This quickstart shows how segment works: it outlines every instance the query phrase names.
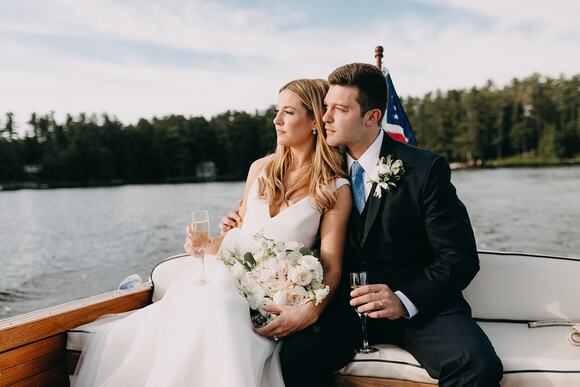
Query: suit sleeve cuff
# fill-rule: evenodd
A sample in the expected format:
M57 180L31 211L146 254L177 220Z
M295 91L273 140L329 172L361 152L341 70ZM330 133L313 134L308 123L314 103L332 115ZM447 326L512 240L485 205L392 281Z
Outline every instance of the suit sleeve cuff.
M419 311L416 307L405 294L400 291L395 291L395 293L399 298L406 309L407 312L403 315L404 318L409 319L413 317L418 314Z

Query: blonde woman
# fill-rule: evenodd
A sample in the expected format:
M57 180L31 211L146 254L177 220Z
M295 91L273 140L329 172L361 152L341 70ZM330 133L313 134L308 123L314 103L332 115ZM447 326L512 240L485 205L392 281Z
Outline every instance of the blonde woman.
M330 288L330 293L323 303L316 305L311 302L297 306L272 307L269 311L279 315L262 329L254 329L250 320L247 301L239 294L231 276L223 264L214 258L206 257L206 275L208 282L204 287L192 284L193 268L182 273L173 281L163 299L99 332L83 353L83 363L75 381L76 385L198 386L284 386L279 356L292 356L293 341L309 340L320 343L327 336L329 344L309 362L313 367L337 368L353 356L348 349L337 355L331 340L344 325L340 312L345 305L331 302L341 280L343 250L351 207L351 195L348 181L342 168L343 156L326 143L323 120L324 106L323 101L329 85L325 80L295 80L282 87L279 92L274 123L277 136L277 148L274 154L255 161L249 171L240 214L244 221L239 230L231 231L213 246L215 253L220 245L233 246L257 232L277 240L302 242L306 246L312 247L318 238L325 282ZM191 239L189 234L184 248L191 253Z

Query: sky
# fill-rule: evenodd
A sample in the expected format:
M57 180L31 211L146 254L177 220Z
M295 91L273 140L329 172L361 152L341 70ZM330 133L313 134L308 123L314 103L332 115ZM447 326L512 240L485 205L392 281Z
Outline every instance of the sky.
M128 124L143 118L175 114L210 117L228 110L260 111L275 103L279 87L294 78L325 78L335 67L352 62L374 63L374 47L381 44L385 50L385 61L400 96L421 96L430 91L480 86L490 79L500 86L536 72L548 76L580 74L580 1L572 0L375 0L297 0L293 1L239 0L0 0L0 126L5 121L4 113L13 111L21 133L31 113L45 114L53 110L58 120L68 113L106 113Z

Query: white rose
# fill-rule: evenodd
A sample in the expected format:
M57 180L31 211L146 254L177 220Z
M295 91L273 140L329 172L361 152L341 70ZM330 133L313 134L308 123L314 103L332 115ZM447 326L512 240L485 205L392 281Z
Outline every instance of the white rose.
M274 294L273 299L273 303L276 305L287 305L288 303L288 291L285 289L280 289Z
M250 288L250 292L247 296L247 298L250 308L255 310L257 309L265 303L265 299L266 295L264 289L258 284L252 288Z
M287 279L288 275L291 265L289 261L285 260L279 260L277 264L277 272L279 279L284 280L284 281Z
M319 259L311 255L304 255L300 260L300 264L309 270L313 272L314 276L314 280L318 281L322 281L323 275L323 269Z
M239 281L241 281L241 280L246 273L247 271L245 267L238 262L236 260L236 262L231 268L231 273L234 278Z
M291 281L298 285L305 286L309 284L313 279L313 275L311 271L307 268L301 265L299 265L292 268L291 269L288 276Z
M285 289L285 281L283 280L272 280L265 283L264 282L263 289L264 287L266 293L269 297L273 297L273 295L281 289Z
M243 276L240 282L243 287L249 291L250 290L257 285L257 283L253 273L251 272L246 272Z
M276 277L277 271L277 263L275 259L267 259L260 264L258 271L258 280L264 283L270 281Z
M318 304L322 302L326 297L329 293L329 288L327 285L326 287L318 289L314 291L315 297L315 304Z
M287 300L288 305L292 306L297 305L307 298L308 294L304 287L300 286L296 286L294 287L288 291Z

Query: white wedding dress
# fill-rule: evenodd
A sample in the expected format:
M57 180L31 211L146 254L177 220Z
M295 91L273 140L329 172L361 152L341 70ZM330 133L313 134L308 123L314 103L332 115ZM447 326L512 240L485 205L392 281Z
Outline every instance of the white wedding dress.
M205 270L207 283L204 287L197 284L195 278L199 277L201 264L193 266L176 277L161 300L130 315L103 325L88 341L84 349L76 372L71 381L73 386L192 386L209 387L256 386L271 387L284 386L281 373L278 354L283 342L278 343L254 333L250 319L248 303L239 293L227 268L214 256L207 256ZM259 231L269 238L284 241L298 241L311 248L318 231L321 215L314 208L310 198L306 197L271 218L268 203L257 198L257 183L253 183L249 195L246 214L242 228L231 230L224 239L221 248L251 249L253 242L250 237ZM336 179L337 188L349 182L345 179Z

